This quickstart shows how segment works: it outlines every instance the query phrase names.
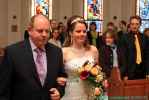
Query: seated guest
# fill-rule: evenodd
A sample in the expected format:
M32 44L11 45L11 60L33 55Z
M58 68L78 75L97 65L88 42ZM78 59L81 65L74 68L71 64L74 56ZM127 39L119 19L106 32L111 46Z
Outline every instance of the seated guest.
M115 67L119 67L122 79L123 78L126 76L126 68L127 66L125 56L126 56L125 54L125 50L122 46L117 43L117 37L115 32L111 30L106 31L103 35L103 39L105 43L104 42L105 46L104 44L103 47L99 49L99 55L100 53L99 57L100 55L99 59L100 57L99 62L100 64L103 69L103 70L106 74L107 78L109 78L111 73L112 68Z
M62 47L61 43L59 39L60 34L58 28L54 28L52 31L51 37L48 42L49 42L55 45L55 46Z

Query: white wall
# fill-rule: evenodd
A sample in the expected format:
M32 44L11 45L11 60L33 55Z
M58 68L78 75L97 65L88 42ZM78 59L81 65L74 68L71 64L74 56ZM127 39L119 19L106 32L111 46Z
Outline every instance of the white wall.
M66 21L67 20L64 20L64 19L65 15L67 18L73 15L73 9L72 11L73 3L72 5L73 1L73 0L53 0L53 19L55 19L59 21L61 21L65 23ZM74 0L75 1L77 0Z
M135 9L136 3L135 5L135 0L103 0L103 6L104 12L103 10L104 16L103 14L104 18L104 28L105 30L106 25L108 22L113 20L113 16L117 16L118 20L123 20L121 19L128 21L129 17L133 15L135 15ZM59 21L64 21L65 23L64 16L65 16L69 17L73 15L78 15L83 16L83 0L53 0L53 18Z
M7 0L1 0L0 7L0 13L1 11L0 16L0 47L4 47L7 43L7 38L8 34L7 36L8 32L8 22L7 17L8 19L7 15L8 17L8 4Z
M83 16L83 0L53 0L53 17L52 15L53 19L59 20L57 21L61 21L65 23L66 23L66 20L64 18L66 15L67 19L73 15L78 15Z
M23 39L24 34L23 34L25 29L26 29L27 24L31 15L31 0L1 0L0 6L0 10L1 14L0 15L0 23L1 21L0 28L0 47L5 47L7 45L14 43ZM12 26L15 26L13 25L17 26L17 30L16 32L12 32ZM13 17L16 16L16 18Z
M112 20L113 16L117 16L118 19L121 19L122 11L122 0L109 0L109 11L108 9L109 16L109 20Z
M21 4L21 0L8 0L8 44L11 44L16 42L20 40L21 40L21 29L20 31L21 23L21 16L20 18L21 14L21 7L22 9ZM16 32L13 32L12 30L12 26L15 26L15 24L17 28ZM16 18L12 18L15 17L16 16Z
M136 10L135 12L136 8L136 0L122 0L122 12L123 12L121 16L123 17L121 18L127 21L129 20L129 17L136 14Z
M84 15L83 12L84 14L83 7L84 6L82 6L84 2L82 1L84 0L72 0L72 14L74 15L78 15L83 16Z
M124 20L128 22L128 21L130 17L130 16L135 15L136 3L135 1L137 0L104 0L104 30L106 27L106 25L108 22L113 20L113 16L117 16L118 17L118 21L120 20Z
M25 38L24 37L24 33L23 35L24 32L27 28L28 23L30 20L31 15L32 17L31 13L31 9L32 1L30 0L21 0L21 13L20 18L21 22L20 20L21 24L20 22L21 26L20 29L21 27L21 32L22 36L21 34L21 39Z

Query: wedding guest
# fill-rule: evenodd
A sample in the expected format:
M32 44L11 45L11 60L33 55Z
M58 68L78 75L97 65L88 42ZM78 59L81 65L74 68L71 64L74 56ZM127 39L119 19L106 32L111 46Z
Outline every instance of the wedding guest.
M125 76L127 76L126 68L127 66L125 54L126 52L124 47L118 43L117 39L117 35L114 31L110 30L107 30L103 35L103 39L105 43L104 44L106 45L101 46L103 47L99 49L99 62L101 66L103 69L103 70L106 74L107 78L109 78L110 77L112 68L117 67L120 69L121 78L124 79Z
M64 40L65 42L66 33L66 29L65 25L61 22L58 24L58 28L60 35L60 41L63 46Z
M109 22L108 21L106 30L111 30L117 32L117 28L113 22Z
M99 35L100 34L96 31L97 27L97 26L95 22L91 22L89 27L89 31L87 32L87 36L90 44L91 44L97 47L98 43L97 45L98 41L97 43L97 39Z
M144 37L145 35L148 39L149 37L149 28L145 28L144 33L143 31Z
M131 16L129 21L130 25L130 31L126 36L125 38L126 42L126 46L125 44L127 51L127 57L126 55L128 62L127 60L128 66L128 79L142 79L149 75L149 67L148 69L149 64L147 60L143 58L148 58L149 54L148 52L149 52L148 48L146 44L149 44L145 42L148 42L146 41L145 41L144 37L139 30L139 29L141 25L141 18L138 16Z
M52 31L51 37L48 42L49 42L55 45L56 46L60 47L61 48L62 47L61 43L59 39L60 35L58 28L54 28Z
M145 61L144 60L146 68L147 72L146 74L146 78L149 79L149 67L147 67L149 64L148 60L149 62L149 50L148 52L149 48L149 28L145 28L144 33L143 31L144 35L144 40L147 41L143 44L145 45L144 48L145 46L144 51L145 51L144 54L145 55L144 59Z

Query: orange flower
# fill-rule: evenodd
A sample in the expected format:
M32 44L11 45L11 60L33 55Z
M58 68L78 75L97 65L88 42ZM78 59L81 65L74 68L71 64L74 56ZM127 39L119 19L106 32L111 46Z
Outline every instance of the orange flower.
M100 88L96 87L95 90L95 94L94 92L95 96L99 96L101 93L101 92Z
M90 71L90 72L93 76L97 76L99 72L97 67L93 67Z

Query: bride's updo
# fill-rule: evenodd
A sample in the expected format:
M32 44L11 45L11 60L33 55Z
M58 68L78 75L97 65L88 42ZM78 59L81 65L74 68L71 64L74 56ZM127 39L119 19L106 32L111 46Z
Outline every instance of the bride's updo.
M88 26L87 25L83 17L75 15L75 16L70 17L67 22L67 35L66 35L66 39L64 43L64 46L67 47L69 46L72 45L72 39L71 39L71 35L73 32L77 23L81 23L81 24L84 24L86 26L86 30ZM86 41L84 42L84 46L85 48L89 49L90 46L88 41L88 39L86 39ZM87 38L87 37L86 37Z

